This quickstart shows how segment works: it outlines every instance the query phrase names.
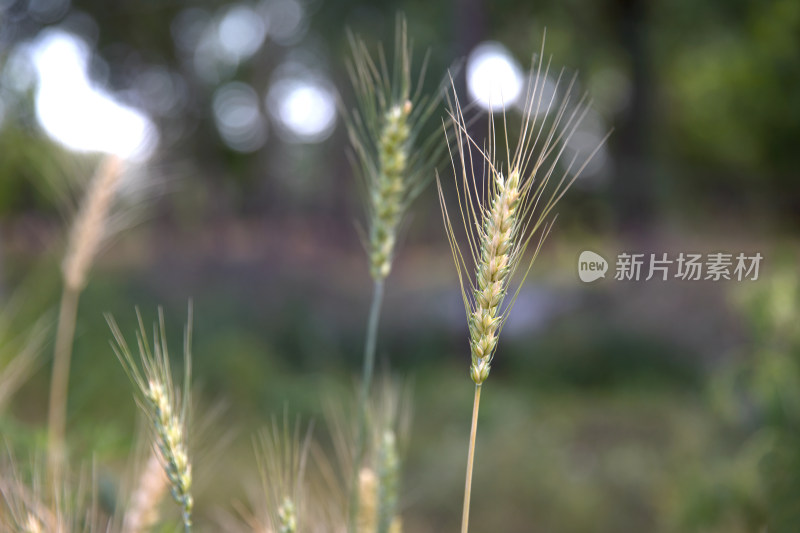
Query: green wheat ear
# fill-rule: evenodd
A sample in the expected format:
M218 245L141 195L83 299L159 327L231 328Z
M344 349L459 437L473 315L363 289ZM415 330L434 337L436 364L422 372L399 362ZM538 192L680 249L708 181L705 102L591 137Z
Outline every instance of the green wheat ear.
M478 386L487 379L500 332L540 249L554 222L553 209L605 141L607 135L590 154L576 153L568 162L561 162L567 143L578 129L591 104L586 95L573 102L577 75L566 81L562 69L555 82L555 91L545 100L542 80L549 76L550 66L540 59L534 66L523 106L523 116L514 150L506 145L504 161L497 158L497 146L501 137L507 145L511 137L504 112L501 133L497 133L494 119L490 114L488 138L483 148L468 133L468 124L454 88L448 115L454 132L456 149L450 153L454 176L459 223L451 220L441 182L437 175L437 183L444 224L457 271L469 326L471 355L470 377ZM529 244L535 238L538 242L531 258L525 259ZM548 120L538 118L542 109L553 109ZM463 227L463 245L457 232L458 227ZM479 154L477 166L473 160L473 151ZM522 276L515 276L522 265Z
M135 358L113 317L105 315L114 338L113 349L136 389L136 399L146 416L154 433L155 445L160 454L164 471L169 481L172 495L182 512L182 520L186 533L190 530L193 505L192 486L192 468L187 449L187 419L190 400L189 391L191 379L191 330L192 312L190 306L188 321L184 337L184 367L183 390L178 395L172 376L167 345L163 310L159 308L159 320L152 349L141 315L137 309L139 328L136 336L139 353L139 362Z
M412 45L408 38L406 20L398 16L393 63L390 71L383 48L379 48L375 59L362 40L351 33L348 34L352 57L347 66L356 98L356 106L344 115L354 152L364 198L368 226L365 238L371 275L375 281L383 281L390 274L397 241L398 228L409 206L431 178L435 164L443 154L444 149L434 136L425 131L426 123L441 100L443 89L431 95L422 94L428 55L423 59L416 84L412 78Z
M489 376L500 333L536 257L554 222L550 217L555 206L603 143L605 139L588 156L577 153L559 171L559 164L568 142L589 110L587 95L582 96L573 106L573 93L577 76L566 82L562 70L549 97L545 98L543 85L549 74L550 62L545 65L540 54L538 63L534 62L523 106L523 117L514 150L509 146L509 130L504 112L500 141L490 114L488 138L483 148L468 134L468 125L454 88L449 115L455 138L456 149L450 151L460 223L454 224L448 211L441 182L436 178L444 224L456 267L469 328L471 358L470 373L475 388L462 521L462 533L467 533L473 461L481 387ZM462 226L467 250L463 252L456 230ZM497 159L497 146L502 142L506 145L504 161ZM539 240L531 258L526 260L527 249L533 239ZM541 109L553 109L550 119L541 119ZM476 166L473 160L473 152L478 153ZM521 265L523 274L515 276Z

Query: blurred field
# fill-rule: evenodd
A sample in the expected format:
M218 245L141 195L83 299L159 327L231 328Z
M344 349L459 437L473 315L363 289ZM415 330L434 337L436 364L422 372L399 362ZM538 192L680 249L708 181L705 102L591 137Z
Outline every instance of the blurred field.
M746 315L730 301L743 290L735 283L650 282L637 285L612 281L587 288L576 280L573 268L580 244L563 231L547 248L507 330L482 412L478 451L473 527L477 530L530 531L627 531L746 530L764 517L758 479L759 450L748 452L750 431L727 422L711 388L715 374L725 374L734 362L751 359ZM201 236L179 236L152 228L135 231L104 258L83 300L78 324L70 401L69 430L75 452L101 464L101 486L113 487L119 461L129 450L137 412L124 375L110 349L102 312L110 312L132 332L134 304L152 319L156 305L164 305L176 347L189 294L195 305L195 370L199 405L225 404L226 414L205 444L229 433L234 440L213 457L214 481L199 485L198 524L216 507L244 497L241 473L252 472L251 432L285 408L317 423L315 433L325 442L324 403L347 401L358 366L368 287L359 282L366 268L356 242L350 237L329 238L324 221L291 229L243 226L212 230ZM403 515L410 532L457 528L471 388L466 377L465 325L449 257L441 249L407 245L389 292L379 348L379 368L385 371L390 357L393 374L412 383L415 413L404 470ZM45 410L48 369L45 365L19 393L8 428L15 442L34 441ZM58 288L53 264L43 269L41 287ZM8 257L9 271L24 270L31 257ZM214 241L223 243L223 253L208 253ZM614 248L605 240L600 249Z

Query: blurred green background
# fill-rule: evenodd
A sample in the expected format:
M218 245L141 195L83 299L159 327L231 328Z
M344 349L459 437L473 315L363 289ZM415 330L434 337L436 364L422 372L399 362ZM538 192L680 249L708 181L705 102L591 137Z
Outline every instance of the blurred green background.
M127 334L135 328L134 304L152 321L158 304L164 306L176 354L189 298L194 301L198 412L224 402L227 410L209 436L233 435L226 449L198 465L197 525L210 524L216 508L244 498L243 479L253 477L252 434L285 407L316 423L323 442L325 403L349 396L359 369L371 283L357 228L362 215L337 102L353 105L346 72L346 28L390 50L396 14L405 13L419 66L425 50L431 51L425 86L431 92L452 66L459 92L480 99L471 81L488 49L511 87L525 77L546 27L546 50L595 100L578 140L589 145L613 128L609 142L559 206L559 219L507 324L483 399L472 503L472 530L512 532L704 532L797 531L800 519L800 358L797 236L800 226L800 4L795 0L654 1L636 0L377 2L270 0L235 2L0 0L0 302L24 285L25 302L15 319L21 324L58 305L60 259L77 192L90 176L100 149L126 153L149 195L135 227L118 235L100 257L80 306L71 379L68 431L74 456L96 460L109 499L136 430L136 409L127 380L110 349L103 313L112 312ZM402 510L406 532L454 531L459 523L471 400L466 322L433 186L412 207L388 287L378 344L379 370L411 382L416 410L404 463ZM612 260L619 252L763 254L758 281L615 281L612 275L589 286L577 279L577 256L589 248ZM2 417L2 436L31 455L44 436L50 345L39 367Z

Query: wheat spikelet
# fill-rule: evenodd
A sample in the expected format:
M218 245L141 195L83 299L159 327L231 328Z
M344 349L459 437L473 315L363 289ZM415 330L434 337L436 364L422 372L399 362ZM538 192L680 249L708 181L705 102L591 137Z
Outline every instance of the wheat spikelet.
M158 520L158 507L168 489L169 481L164 472L161 459L158 450L154 448L149 455L140 475L136 488L130 498L130 502L124 516L122 529L122 533L140 533L148 530Z
M137 339L140 355L140 364L135 361L122 333L112 317L106 316L115 340L114 351L137 390L139 402L149 421L155 437L155 444L162 460L161 465L168 480L172 496L181 509L184 528L188 533L191 527L191 515L193 507L192 484L192 467L187 450L187 417L189 401L189 386L191 379L191 306L184 341L184 370L183 391L180 397L176 393L171 374L165 329L163 310L159 309L159 321L152 351L147 339L147 335L141 315L137 310L139 325Z
M80 291L85 286L88 273L106 234L108 218L112 208L122 173L122 160L116 156L107 156L101 162L84 197L83 204L72 226L67 251L62 266L64 285L71 290Z

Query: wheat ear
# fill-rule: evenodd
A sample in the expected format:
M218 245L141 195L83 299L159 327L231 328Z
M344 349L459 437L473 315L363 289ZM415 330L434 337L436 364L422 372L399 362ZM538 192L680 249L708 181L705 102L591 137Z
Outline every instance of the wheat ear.
M191 378L191 330L192 314L190 305L189 315L184 337L184 368L183 391L178 395L172 379L167 345L163 310L159 309L159 323L154 335L154 345L151 349L142 317L137 308L139 327L137 334L140 362L136 362L118 326L111 316L105 316L116 342L112 344L115 353L137 390L137 399L149 421L155 437L155 445L161 458L161 465L168 480L173 498L181 509L184 529L187 533L191 530L191 515L193 507L192 484L192 467L187 450L187 420L189 404L189 390Z
M459 211L466 237L468 252L462 253L438 177L437 184L444 223L457 271L469 326L471 358L470 376L475 385L462 518L462 533L467 533L478 417L482 385L488 377L502 327L552 225L551 212L600 146L578 163L578 153L567 163L562 175L550 184L566 146L588 110L587 96L583 96L573 105L574 75L564 90L563 70L558 76L555 89L547 102L544 98L543 81L549 76L550 62L545 65L542 53L534 64L523 106L523 116L516 147L513 152L508 145L509 134L504 114L503 131L506 146L505 163L496 159L497 140L494 120L490 116L487 146L482 148L469 136L467 124L454 89L449 115L455 134L456 153L451 151ZM538 243L514 290L512 285L530 242L538 234ZM556 103L553 121L537 119L543 104L548 110ZM478 164L483 172L476 173L472 152L480 153ZM560 103L555 102L557 95L563 92ZM514 294L510 301L505 300L509 293ZM474 270L474 280L468 273Z
M280 533L293 533L306 530L309 521L307 514L305 477L311 438L311 426L302 437L299 420L290 428L288 413L284 412L282 423L278 423L277 419L273 417L271 426L262 431L256 445L257 464L261 478L263 495L266 505L262 512L263 529Z
M83 203L71 229L66 253L62 266L63 288L54 349L54 357L50 389L48 423L48 455L51 475L55 485L59 484L65 454L64 443L69 373L79 296L85 285L90 268L106 233L109 215L117 192L122 171L122 162L117 156L108 156L102 160L85 194Z
M413 81L411 72L412 47L407 35L407 26L404 17L398 17L392 70L381 47L375 60L362 40L352 34L348 34L351 50L351 58L347 65L356 98L356 106L344 115L355 158L366 207L368 230L366 242L371 275L376 282L384 280L390 273L397 240L398 227L408 207L430 178L431 170L443 151L438 143L433 143L433 137L425 137L424 127L440 100L441 91L431 97L421 94L428 57L423 60L418 81Z

